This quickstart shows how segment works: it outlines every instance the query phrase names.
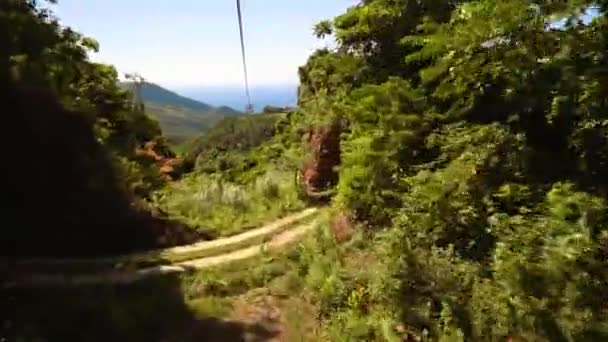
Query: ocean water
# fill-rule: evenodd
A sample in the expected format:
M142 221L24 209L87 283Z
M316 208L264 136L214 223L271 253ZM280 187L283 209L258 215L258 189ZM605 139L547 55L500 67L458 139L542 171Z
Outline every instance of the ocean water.
M182 95L215 106L228 106L240 111L244 111L247 103L244 87L230 86L220 86L216 87L206 86L185 88L175 90ZM252 86L250 90L253 106L256 111L261 111L265 105L280 106L295 106L297 103L297 85L279 85L277 86Z

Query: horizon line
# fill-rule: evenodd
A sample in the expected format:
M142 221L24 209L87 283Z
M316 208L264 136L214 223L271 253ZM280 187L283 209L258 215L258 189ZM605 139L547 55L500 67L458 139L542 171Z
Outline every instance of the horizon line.
M213 84L209 83L191 84L178 84L167 82L162 82L146 81L146 82L160 85L164 85L173 87L188 88L211 87L230 87L235 88L244 87L244 84L234 83L221 83ZM275 83L258 83L250 84L250 87L262 87L285 86L298 86L300 82L279 82Z

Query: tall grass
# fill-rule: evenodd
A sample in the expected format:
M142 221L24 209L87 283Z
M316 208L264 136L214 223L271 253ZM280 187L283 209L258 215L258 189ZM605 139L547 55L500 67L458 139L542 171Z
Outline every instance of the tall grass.
M155 195L155 201L158 206L173 216L183 220L192 226L204 229L220 236L232 235L281 216L286 213L303 208L304 204L298 198L296 186L290 173L275 170L271 170L262 175L245 185L233 183L214 175L194 174L170 185Z

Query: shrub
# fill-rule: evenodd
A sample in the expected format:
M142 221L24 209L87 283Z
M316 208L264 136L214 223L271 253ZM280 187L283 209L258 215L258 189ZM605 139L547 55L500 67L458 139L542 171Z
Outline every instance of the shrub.
M202 228L213 231L220 235L229 235L262 223L294 210L303 208L303 204L298 198L295 185L290 173L274 170L266 173L254 179L250 184L236 184L216 175L196 174L189 175L169 186L155 195L155 203L171 215L182 219L196 227Z

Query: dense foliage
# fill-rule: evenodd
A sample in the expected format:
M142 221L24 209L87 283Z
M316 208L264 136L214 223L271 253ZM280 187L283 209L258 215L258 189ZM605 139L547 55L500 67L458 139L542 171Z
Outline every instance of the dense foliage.
M190 143L190 147L184 158L184 168L189 171L193 169L202 172L208 173L223 172L225 176L237 175L256 166L261 160L253 153L257 148L273 140L285 114L259 114L246 116L224 118L211 129Z
M311 122L324 122L339 117L347 120L349 128L342 140L342 162L335 207L348 212L371 231L379 232L375 245L377 265L343 296L339 293L354 275L339 271L320 278L333 283L327 284L325 322L351 338L368 340L410 337L444 341L499 340L507 337L559 341L603 340L608 338L606 298L608 244L608 103L605 96L608 90L607 19L608 4L602 1L535 1L513 0L444 1L424 0L364 0L335 19L317 24L314 32L319 36L334 34L338 48L315 52L300 70L300 111ZM365 318L369 312L384 316L376 320Z
M163 142L158 124L146 116L142 107L133 103L128 93L120 88L117 73L113 67L88 61L87 53L98 49L95 41L59 24L52 14L35 1L8 0L0 3L0 26L8 36L2 50L2 82L6 87L1 95L5 117L5 159L9 160L6 196L11 205L3 211L3 219L15 225L2 230L2 254L92 254L146 247L156 244L155 237L163 225L143 210L133 207L136 197L145 197L162 183L158 168L153 161L136 152L146 142L154 140L159 153L170 153Z

